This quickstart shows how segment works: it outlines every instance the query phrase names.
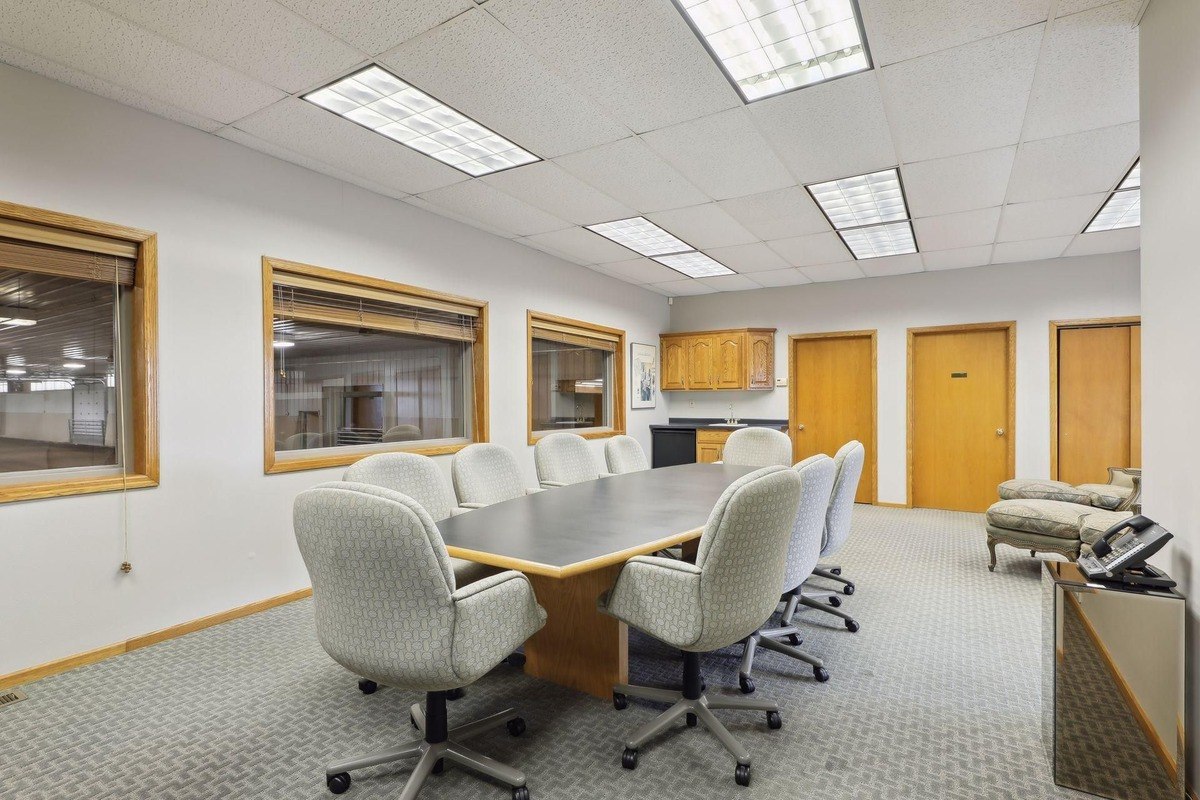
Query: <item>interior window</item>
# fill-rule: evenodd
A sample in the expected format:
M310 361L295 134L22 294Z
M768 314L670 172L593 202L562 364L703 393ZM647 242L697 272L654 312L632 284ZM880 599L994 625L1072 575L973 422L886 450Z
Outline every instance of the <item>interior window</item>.
M623 366L624 332L588 323L529 312L530 440L552 432L569 431L588 436L609 436L623 431Z

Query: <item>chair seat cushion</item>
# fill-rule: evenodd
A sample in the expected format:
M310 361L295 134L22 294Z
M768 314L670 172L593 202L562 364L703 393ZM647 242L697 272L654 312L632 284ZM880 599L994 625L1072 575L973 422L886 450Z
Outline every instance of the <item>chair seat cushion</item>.
M1045 479L1012 479L999 484L999 495L1002 500L1047 500L1088 505L1092 502L1091 494L1080 487L1076 487L1064 482Z
M1098 508L1109 510L1115 510L1131 496L1133 489L1130 487L1126 487L1109 484L1080 484L1074 488L1088 493L1091 497L1090 504Z
M1080 520L1092 510L1089 506L1052 500L1034 499L999 500L986 511L987 525L1000 529L1050 536L1066 539L1079 539Z
M455 579L456 587L462 587L486 577L500 573L502 569L472 561L451 557L450 561Z
M1117 511L1097 510L1084 516L1080 524L1080 539L1089 546L1099 539L1113 525L1123 520L1131 518L1133 514L1123 511Z

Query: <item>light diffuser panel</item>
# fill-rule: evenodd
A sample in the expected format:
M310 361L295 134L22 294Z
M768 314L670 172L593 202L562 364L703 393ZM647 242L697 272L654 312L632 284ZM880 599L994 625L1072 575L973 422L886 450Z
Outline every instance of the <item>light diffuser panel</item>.
M689 277L696 278L710 277L735 274L733 270L723 265L701 252L693 251L693 252L674 254L655 257L654 260Z
M747 102L838 77L868 70L871 66L863 39L856 6L852 0L675 0L729 78Z
M1115 191L1083 232L1088 233L1140 226L1140 188Z
M886 256L916 253L917 250L910 223L906 221L862 227L839 232L856 259L866 259Z
M907 219L908 213L897 170L893 169L812 185L807 188L837 230L854 227Z
M666 254L690 251L694 248L643 217L639 217L626 219L586 226L590 230L640 254L649 257Z
M1125 179L1117 189L1140 188L1140 158L1135 164Z
M538 161L538 157L416 88L375 64L326 87L304 95L304 99L473 176L479 176Z

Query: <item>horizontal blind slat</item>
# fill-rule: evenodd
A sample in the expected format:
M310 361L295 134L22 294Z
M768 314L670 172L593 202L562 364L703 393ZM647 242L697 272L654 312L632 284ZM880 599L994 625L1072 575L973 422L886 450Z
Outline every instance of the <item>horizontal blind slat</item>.
M459 325L348 308L339 308L298 300L282 299L275 302L274 315L278 318L343 327L363 328L413 334L450 340L472 342L476 341L476 332L473 325Z
M479 308L471 305L427 297L421 295L401 292L393 292L356 285L351 285L331 280L276 270L273 273L273 282L277 287L281 286L316 291L353 298L359 298L438 311L471 317L481 316Z
M136 264L135 259L107 254L92 253L41 244L0 239L0 268L54 275L63 277L109 283L115 282L127 286L133 286Z
M92 253L98 253L136 260L138 253L138 245L130 241L115 239L98 235L50 227L16 219L0 218L0 237L67 248Z

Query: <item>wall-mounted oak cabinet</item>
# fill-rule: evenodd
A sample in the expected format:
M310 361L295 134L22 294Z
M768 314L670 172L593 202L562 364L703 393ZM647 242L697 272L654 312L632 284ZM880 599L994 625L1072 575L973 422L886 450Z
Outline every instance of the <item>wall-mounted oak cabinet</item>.
M774 347L775 329L747 328L738 329L665 334L660 337L661 369L661 390L666 391L741 390L764 390L774 388Z

